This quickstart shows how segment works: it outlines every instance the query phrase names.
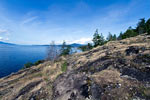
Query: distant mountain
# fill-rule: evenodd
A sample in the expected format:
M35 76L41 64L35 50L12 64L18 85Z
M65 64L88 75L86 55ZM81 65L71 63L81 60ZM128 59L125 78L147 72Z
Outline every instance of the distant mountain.
M84 45L82 44L72 43L74 44L70 44L70 46L75 47L79 47Z
M79 47L84 45L82 44L72 43L74 44L68 44L73 47ZM0 41L0 45L16 45L18 44L8 43ZM24 46L50 46L48 45L21 45ZM61 45L56 45L59 46L63 46Z
M74 44L69 44L69 46L74 47L79 47L84 45L82 44L72 43ZM48 45L31 45L34 46L50 46ZM60 44L56 44L56 46L61 46L59 47L63 46Z
M0 41L0 45L15 45L17 44L8 43Z

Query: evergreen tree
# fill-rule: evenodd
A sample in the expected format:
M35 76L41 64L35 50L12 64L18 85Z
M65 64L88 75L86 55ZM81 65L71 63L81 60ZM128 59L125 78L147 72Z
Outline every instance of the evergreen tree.
M88 43L87 48L89 50L93 48L92 44L90 43Z
M107 41L112 41L113 39L113 37L111 33L109 32L108 36L107 37Z
M136 36L139 35L133 30L135 29L132 29L131 25L122 36L122 40L123 39Z
M117 39L120 40L122 40L123 33L121 31Z
M117 40L116 34L113 35L109 32L107 39L107 41L113 41Z
M150 18L149 18L146 23L146 31L149 35L150 33Z
M114 34L112 38L112 42L113 41L117 40L116 34Z
M139 23L137 25L136 32L137 30L138 34L142 34L146 32L146 27L145 18L141 18L143 19L140 19Z
M93 40L92 40L94 44L94 47L98 47L97 46L105 44L105 40L103 34L102 36L102 32L100 36L98 33L98 29L97 28L93 36Z
M64 55L69 55L71 51L71 46L65 44L67 43L64 41L61 48L61 54L59 55L66 56Z
M83 51L87 51L93 48L92 44L90 43L86 44L88 45L80 46L79 49L81 49Z
M99 44L100 46L105 44L106 42L102 33L101 32L100 39L100 43Z
M101 42L100 37L99 33L98 35L98 30L97 28L93 36L93 40L92 40L94 44L94 47L98 47L96 46L100 45L100 40Z

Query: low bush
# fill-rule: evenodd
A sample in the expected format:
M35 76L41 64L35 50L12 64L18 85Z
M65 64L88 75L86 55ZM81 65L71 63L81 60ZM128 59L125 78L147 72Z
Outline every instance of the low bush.
M61 68L62 72L66 72L67 70L67 62L66 61L62 64Z
M25 64L24 65L23 69L32 67L33 66L39 65L40 64L44 62L44 60L37 60L39 61L34 62L36 63L28 62Z
M34 65L38 65L44 62L44 60L39 60L35 62Z
M23 65L25 66L22 68L25 68L23 69L28 68L34 65L33 63L29 62Z

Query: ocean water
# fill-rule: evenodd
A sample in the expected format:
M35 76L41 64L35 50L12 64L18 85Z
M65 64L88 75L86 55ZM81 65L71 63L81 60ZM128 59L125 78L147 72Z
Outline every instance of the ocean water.
M37 60L41 60L46 58L47 46L27 46L11 45L0 45L0 78L8 75L14 72L16 72L21 69L24 65L25 63L30 62L36 62Z
M23 65L27 63L29 62L32 62L33 63L39 60L41 60L45 59L47 54L48 46L31 46L15 45L0 45L0 78L8 75L12 73L16 72L25 66ZM76 48L78 47L74 47L73 49L72 47L72 52L82 52ZM60 50L60 46L58 46L57 49Z

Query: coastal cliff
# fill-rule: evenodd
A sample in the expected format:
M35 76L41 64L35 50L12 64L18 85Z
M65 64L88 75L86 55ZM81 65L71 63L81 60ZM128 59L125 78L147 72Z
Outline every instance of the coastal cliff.
M36 66L32 66L31 68L27 68L16 73L10 75L6 77L0 79L0 100L142 100L140 99L146 100L150 100L150 35L143 34L138 36L118 41L112 41L102 46L99 46L91 50L84 52L66 56L60 58L53 62L49 61L45 61L45 62Z

